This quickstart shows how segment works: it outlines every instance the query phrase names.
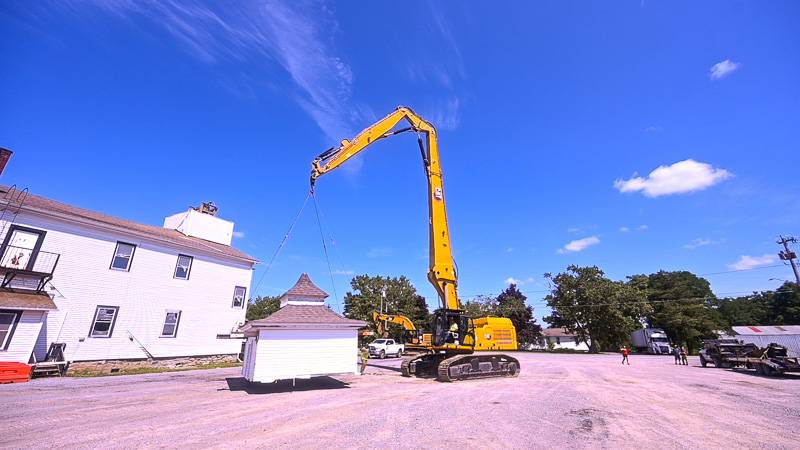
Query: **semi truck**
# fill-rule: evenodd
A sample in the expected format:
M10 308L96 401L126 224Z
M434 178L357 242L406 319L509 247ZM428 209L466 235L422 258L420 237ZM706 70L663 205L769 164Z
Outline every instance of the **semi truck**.
M641 352L646 352L650 354L670 354L672 351L672 347L664 330L657 328L643 328L633 332L631 335L631 340L634 348Z

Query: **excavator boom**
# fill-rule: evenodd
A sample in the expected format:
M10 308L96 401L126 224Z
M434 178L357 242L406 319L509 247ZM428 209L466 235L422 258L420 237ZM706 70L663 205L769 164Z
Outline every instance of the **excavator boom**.
M430 254L428 278L436 290L443 308L451 310L460 310L461 306L457 294L457 275L453 259L445 204L443 183L439 157L438 143L434 126L420 117L409 108L401 106L387 116L361 132L351 140L343 140L338 148L332 148L318 156L312 163L311 184L313 191L317 178L335 169L376 141L401 133L413 131L417 133L419 146L428 183L428 199L430 224L429 243ZM408 127L392 131L399 123L407 121Z

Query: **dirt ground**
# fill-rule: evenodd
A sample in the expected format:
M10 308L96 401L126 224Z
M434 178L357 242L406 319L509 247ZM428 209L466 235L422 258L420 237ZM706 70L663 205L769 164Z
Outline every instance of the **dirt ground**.
M766 378L749 372L699 367L697 359L691 357L689 366L675 366L671 357L631 356L631 366L621 366L617 355L518 354L523 371L518 378L468 381L450 384L400 377L397 359L372 360L367 375L316 379L265 385L249 385L240 378L238 368L84 379L75 378L35 380L26 384L0 385L0 448L130 448L134 447L257 448L545 448L797 448L800 444L800 377Z

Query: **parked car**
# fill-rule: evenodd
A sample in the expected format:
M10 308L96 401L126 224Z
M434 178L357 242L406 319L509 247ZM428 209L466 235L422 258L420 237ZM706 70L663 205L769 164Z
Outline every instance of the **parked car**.
M382 359L388 355L392 355L401 358L404 350L404 344L397 343L392 339L378 339L369 344L369 350L370 356L376 356Z

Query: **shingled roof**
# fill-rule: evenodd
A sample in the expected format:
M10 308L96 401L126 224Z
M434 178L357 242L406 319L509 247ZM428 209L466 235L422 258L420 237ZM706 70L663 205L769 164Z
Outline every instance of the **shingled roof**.
M10 290L0 290L0 308L39 310L56 310L57 308L51 297L45 294L15 292Z
M66 204L33 194L9 196L9 186L0 185L0 197L5 197L3 204L7 201L11 207L19 207L21 211L28 211L101 228L130 234L160 242L251 263L258 262L255 258L233 247L182 234L176 230L143 224Z
M293 305L289 304L265 318L248 322L241 328L246 336L252 336L256 334L258 329L271 328L299 328L303 329L314 328L361 328L367 326L364 321L348 319L340 315L324 305Z
M293 298L318 299L322 301L329 296L327 293L315 285L310 278L307 273L302 273L295 285L283 294L280 298L286 298L291 301Z

